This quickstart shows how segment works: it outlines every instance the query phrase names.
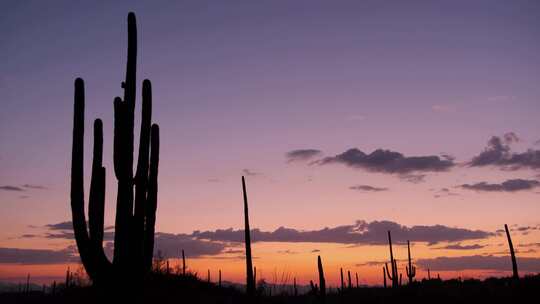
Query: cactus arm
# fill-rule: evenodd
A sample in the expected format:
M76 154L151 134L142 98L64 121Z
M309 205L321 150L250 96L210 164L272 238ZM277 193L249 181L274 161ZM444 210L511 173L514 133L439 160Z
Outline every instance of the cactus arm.
M245 238L246 265L246 290L249 295L254 295L255 289L254 284L253 267L252 262L251 247L251 243L249 221L248 202L246 189L245 180L244 176L242 176L242 184L244 204L244 220L245 228L244 226Z
M102 165L103 143L103 136L102 123L100 119L94 120L94 140L93 155L92 174L90 186L89 203L89 232L91 247L91 251L94 256L99 278L94 278L99 280L108 278L107 274L111 264L108 260L104 252L103 247L104 221L105 193L106 182L105 169Z
M144 271L146 272L151 269L154 247L155 226L157 205L158 183L159 149L160 142L159 131L159 127L156 123L151 126L151 135L150 139L151 143L151 147L149 175L147 205L145 209L146 226L144 244L144 251L143 255L145 263Z
M140 131L140 140L137 167L135 178L135 199L134 222L134 245L138 252L143 253L144 244L145 222L145 210L147 198L149 160L150 144L151 122L151 105L152 99L151 82L148 80L144 80L142 94L142 115ZM142 253L141 256L137 257L137 260L143 259Z
M505 224L505 230L507 238L511 256L513 273L513 278L517 280L518 279L519 279L518 269L516 260L515 253L513 245L509 231L507 224Z
M71 187L70 194L71 200L72 220L75 239L80 255L81 261L90 277L94 281L97 272L92 253L90 241L87 228L84 206L84 171L83 167L84 151L84 111L85 105L84 82L80 77L75 80L74 106L73 135L71 172Z
M385 270L385 273L388 278L388 279L393 280L388 269L388 263L385 263L385 267L384 265L383 270Z

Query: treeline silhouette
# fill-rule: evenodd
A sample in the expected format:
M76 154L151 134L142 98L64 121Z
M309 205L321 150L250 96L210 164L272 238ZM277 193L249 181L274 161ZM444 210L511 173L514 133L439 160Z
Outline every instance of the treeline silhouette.
M393 251L391 231L388 231L389 261L383 265L382 287L367 287L359 285L356 272L356 285L352 283L351 272L347 269L347 283L340 267L341 283L338 288L327 288L322 257L317 255L318 282L310 281L309 286L298 286L294 277L293 285L272 294L273 288L261 278L257 282L257 272L252 259L248 199L245 177L241 178L243 195L246 275L245 286L222 281L222 275L219 269L217 282L212 282L209 269L205 280L187 269L185 251L182 249L182 263L173 269L160 253L154 256L154 242L157 202L159 150L159 127L151 121L152 103L151 82L144 79L142 86L142 114L137 165L135 175L133 171L134 151L134 122L136 87L137 32L135 14L128 13L128 43L126 77L122 85L124 96L114 98L114 144L113 153L114 171L118 184L115 225L114 254L111 262L105 255L103 247L105 192L105 169L102 164L103 154L103 129L101 119L94 120L94 141L90 188L88 203L88 228L85 214L83 158L84 145L84 109L85 105L84 82L80 77L75 80L72 160L71 173L71 207L74 233L82 264L89 278L90 285L75 279L68 268L64 284L43 285L43 290L30 290L30 275L28 275L25 287L13 292L0 294L1 303L26 302L65 303L71 302L90 303L109 298L124 301L130 299L154 303L355 303L382 303L400 301L423 303L433 302L444 303L467 302L516 302L537 294L540 283L540 275L519 278L515 254L508 226L504 224L510 252L513 272L512 278L490 278L483 281L472 279L467 280L455 279L444 281L439 278L433 279L428 268L428 279L416 280L416 267L413 263L410 241L407 240L408 261L405 270L407 282L403 285L403 274L399 270Z

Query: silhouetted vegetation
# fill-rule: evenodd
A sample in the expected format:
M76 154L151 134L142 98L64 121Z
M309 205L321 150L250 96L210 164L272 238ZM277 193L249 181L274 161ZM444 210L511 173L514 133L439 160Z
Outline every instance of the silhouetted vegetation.
M256 295L248 296L244 291L244 286L224 281L221 287L216 283L208 282L192 273L183 275L180 266L177 271L168 273L163 269L160 271L155 269L147 275L145 283L138 300L147 303L283 303L388 303L399 301L421 303L518 303L528 301L535 298L540 284L540 275L522 277L517 285L513 277L503 278L489 278L484 280L470 279L465 280L455 279L445 281L438 279L415 281L412 285L395 288L369 287L358 287L348 288L344 290L332 289L322 298L320 293L307 292L299 295L294 287L269 295L265 290L272 287L265 284L259 284ZM95 287L86 284L80 285L72 284L68 289L63 283L59 287L48 286L43 290L17 291L0 294L0 303L95 303L109 299L110 295ZM305 285L302 290L310 290Z

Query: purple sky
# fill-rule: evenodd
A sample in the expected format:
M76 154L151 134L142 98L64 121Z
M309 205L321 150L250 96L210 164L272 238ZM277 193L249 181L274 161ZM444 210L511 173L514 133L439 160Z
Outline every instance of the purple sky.
M532 191L470 191L456 186L483 182L499 184L510 179L539 180L539 169L502 170L498 167L466 168L465 164L485 149L489 138L514 132L520 140L512 143L512 151L538 150L540 123L540 1L322 1L165 1L153 7L150 1L94 1L83 4L72 1L1 1L0 12L0 186L22 187L24 191L0 190L0 246L18 245L9 238L26 232L28 225L44 225L69 220L69 182L74 78L83 77L86 85L86 173L90 173L91 121L98 116L104 120L105 159L108 175L107 224L113 224L115 184L112 172L112 147L113 97L123 94L120 85L125 73L127 12L136 11L139 35L138 76L138 107L142 79L153 80L154 119L161 127L160 197L158 213L158 231L191 233L194 229L241 228L240 176L244 169L257 173L246 177L253 200L253 226L272 230L282 225L302 229L350 224L357 220L392 220L409 225L434 223L495 230L506 220L509 224L538 225L538 187L533 183ZM429 173L422 183L414 184L390 174L338 165L312 166L302 163L288 163L285 154L294 149L321 149L321 156L334 156L355 147L368 154L380 147L412 156L453 155L457 164L450 172ZM390 190L364 193L349 188L360 185ZM459 195L434 194L444 187ZM24 188L23 184L43 186L47 189ZM477 220L488 209L491 213Z

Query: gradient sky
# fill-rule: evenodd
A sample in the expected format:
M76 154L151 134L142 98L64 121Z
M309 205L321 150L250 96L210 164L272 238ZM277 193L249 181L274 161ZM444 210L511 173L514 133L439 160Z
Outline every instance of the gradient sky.
M534 1L334 1L206 1L145 1L96 1L84 4L71 1L1 1L0 13L0 280L17 280L30 272L43 281L63 275L66 261L14 263L4 256L7 248L60 250L73 243L68 239L43 237L55 229L45 226L70 220L69 185L74 78L83 77L86 85L86 174L91 162L91 121L98 117L104 120L105 151L104 166L112 172L112 98L123 93L120 86L125 74L127 11L136 12L139 32L138 86L145 77L153 80L154 120L161 128L160 182L157 231L191 237L194 230L242 229L241 174L247 177L252 227L270 232L282 226L298 230L311 230L355 224L356 220L394 222L408 227L441 225L491 233L488 237L433 244L419 242L415 248L417 258L492 256L506 255L505 237L496 231L506 223L512 226L526 266L524 272L540 272L540 167L538 158L540 146L540 2ZM255 263L270 282L275 272L287 273L305 283L314 278L317 253L327 262L330 283L336 283L339 266L359 272L364 283L377 284L381 282L380 267L369 262L387 260L387 247L377 243L267 242L254 244ZM405 157L434 156L453 165L443 170L392 171L378 164L341 163L334 157L354 147L368 154L379 148L402 153ZM194 271L222 268L230 280L243 281L244 264L237 251L243 247L219 240L216 249L190 261ZM500 275L511 268L504 264L500 267L447 269L441 266L441 274L471 276ZM504 157L482 166L474 166L473 158L490 149L487 142L495 136L501 140ZM116 180L108 173L106 224L114 224ZM289 159L286 153L300 149L320 150L308 159ZM538 157L505 164L509 157L529 155ZM440 249L448 245L471 246L464 249ZM399 259L407 252L399 245Z

